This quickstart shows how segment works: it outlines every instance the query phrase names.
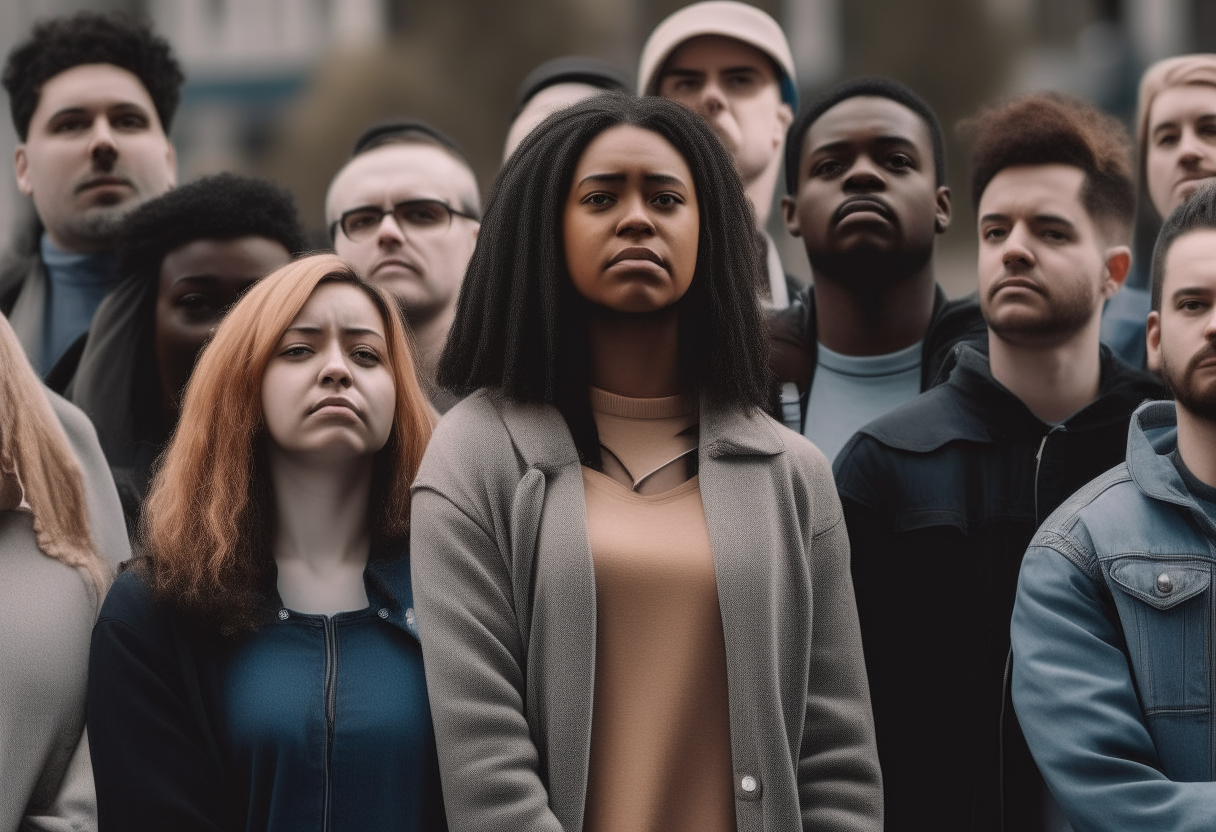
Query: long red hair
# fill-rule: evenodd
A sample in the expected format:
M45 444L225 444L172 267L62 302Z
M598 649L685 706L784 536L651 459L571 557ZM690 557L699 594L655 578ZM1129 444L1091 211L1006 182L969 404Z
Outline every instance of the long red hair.
M395 381L396 405L393 428L386 446L376 454L369 519L373 543L396 543L407 537L411 486L434 426L434 413L417 380L404 326L391 301L382 291L359 276L347 262L332 254L319 254L288 263L254 285L226 316L200 356L187 386L177 427L157 470L141 516L141 534L157 595L218 626L225 635L257 628L263 585L270 570L274 504L264 454L266 432L261 403L262 376L281 337L322 281L341 281L361 288L379 309L386 331L387 365Z
M7 320L0 315L0 476L16 476L33 515L36 544L43 553L69 566L82 568L89 577L99 603L110 580L110 569L98 553L90 530L89 515L81 469L65 433L46 396L45 390L26 358L19 341Z

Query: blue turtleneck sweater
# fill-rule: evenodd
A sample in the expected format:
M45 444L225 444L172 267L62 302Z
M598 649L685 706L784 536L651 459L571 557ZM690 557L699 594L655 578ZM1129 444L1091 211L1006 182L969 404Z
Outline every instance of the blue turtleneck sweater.
M41 256L48 275L47 297L39 369L42 374L49 372L71 344L83 333L87 331L96 310L115 282L114 257L110 254L82 254L59 249L44 233L40 245Z

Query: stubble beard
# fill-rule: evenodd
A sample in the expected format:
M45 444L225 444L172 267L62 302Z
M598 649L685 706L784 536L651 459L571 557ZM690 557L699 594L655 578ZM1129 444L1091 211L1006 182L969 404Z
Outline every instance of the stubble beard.
M129 213L136 208L138 204L133 200L111 205L94 206L76 215L65 222L62 231L62 237L71 241L81 249L95 251L107 251L112 249L119 229Z
M1092 292L1086 292L1084 296L1079 293L1071 293L1067 296L1056 297L1046 296L1047 308L1043 313L1035 316L1023 315L1004 316L992 313L991 300L982 298L981 309L986 322L993 333L1006 343L1041 346L1051 346L1065 343L1091 322L1097 301Z

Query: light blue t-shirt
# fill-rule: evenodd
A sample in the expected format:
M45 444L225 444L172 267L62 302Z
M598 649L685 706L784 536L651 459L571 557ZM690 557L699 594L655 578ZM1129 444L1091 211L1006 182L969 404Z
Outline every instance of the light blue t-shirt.
M919 342L893 353L875 356L849 356L834 352L819 343L815 370L803 433L832 461L852 435L864 425L920 394L920 384L923 342Z
M41 256L47 272L48 286L39 369L42 374L48 373L71 344L89 328L96 309L114 284L115 265L113 256L108 254L81 254L60 249L51 242L48 235L44 234L40 246Z

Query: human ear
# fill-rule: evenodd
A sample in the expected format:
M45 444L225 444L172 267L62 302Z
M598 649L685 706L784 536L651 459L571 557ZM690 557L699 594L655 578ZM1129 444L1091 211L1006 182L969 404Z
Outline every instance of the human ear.
M935 229L936 233L940 234L945 232L949 226L952 215L951 192L948 186L938 186L935 198L936 205L935 210Z
M794 237L801 237L801 232L798 223L796 202L794 197L786 195L781 199L781 209L784 222L787 230L790 235Z
M1121 245L1106 250L1105 259L1102 292L1104 298L1108 298L1114 295L1123 285L1129 275L1131 262L1131 252L1129 246Z
M21 143L15 148L14 155L14 168L17 185L20 192L27 197L32 196L33 190L28 178L28 159L24 143Z
M790 106L784 102L779 105L776 112L777 120L777 128L775 138L774 148L780 147L786 136L789 127L793 120L794 116L793 112Z
M1160 312L1152 311L1147 315L1146 330L1146 365L1151 372L1159 374L1161 369L1160 352Z

